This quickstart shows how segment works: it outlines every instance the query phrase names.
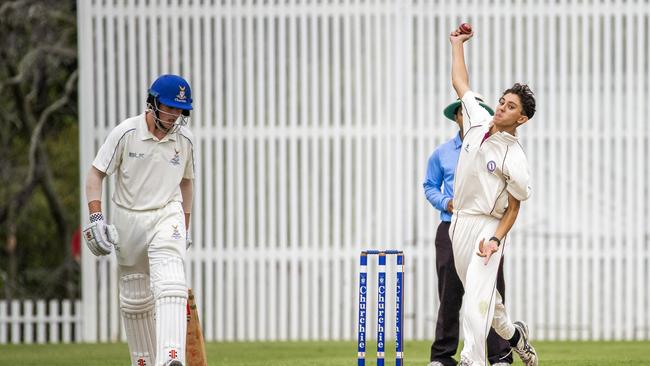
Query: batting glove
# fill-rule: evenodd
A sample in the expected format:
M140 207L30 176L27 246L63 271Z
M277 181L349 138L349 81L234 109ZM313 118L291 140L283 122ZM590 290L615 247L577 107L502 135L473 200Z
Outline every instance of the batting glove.
M97 212L90 215L90 222L84 229L84 237L88 247L93 254L97 256L102 256L110 254L119 240L118 232L114 225L107 225L101 212Z

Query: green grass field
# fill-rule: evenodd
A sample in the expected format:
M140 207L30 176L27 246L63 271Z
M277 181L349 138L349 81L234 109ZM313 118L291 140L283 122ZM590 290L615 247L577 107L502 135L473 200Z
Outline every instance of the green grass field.
M319 366L331 366L356 365L356 342L242 342L240 343L210 343L206 346L210 365L247 366ZM81 365L114 366L127 366L129 362L127 344L71 344L69 345L38 345L0 346L1 364L5 365L74 366ZM539 353L541 365L650 365L650 342L534 342ZM405 342L405 364L412 365L427 366L430 342ZM372 350L373 344L368 344L368 350ZM393 365L395 360L391 360L387 365ZM394 353L388 353L387 357L393 357ZM522 365L517 359L514 365ZM370 360L369 365L376 364Z

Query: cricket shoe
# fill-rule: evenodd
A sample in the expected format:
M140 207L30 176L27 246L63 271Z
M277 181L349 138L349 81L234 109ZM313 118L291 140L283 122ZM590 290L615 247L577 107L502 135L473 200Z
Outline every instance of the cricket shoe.
M529 342L529 333L528 326L524 322L520 321L515 321L514 325L517 330L519 330L520 338L518 342L516 347L513 347L513 350L518 354L525 366L538 366L538 359L536 351L533 346Z
M493 366L510 366L511 364L504 362L498 362L500 363L495 363L491 365Z
M445 365L438 361L434 361L430 362L427 366L443 366Z
M178 360L170 360L164 365L167 366L183 366L182 362Z

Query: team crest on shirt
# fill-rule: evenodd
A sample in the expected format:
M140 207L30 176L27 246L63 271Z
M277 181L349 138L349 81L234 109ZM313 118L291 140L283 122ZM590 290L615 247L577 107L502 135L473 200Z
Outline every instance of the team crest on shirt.
M487 170L490 172L494 172L496 169L496 163L492 160L487 163Z
M174 157L170 160L170 164L176 166L180 165L180 157L178 149L177 151L176 149Z
M182 238L180 233L178 229L178 225L172 225L173 231L171 238L175 240L179 240Z

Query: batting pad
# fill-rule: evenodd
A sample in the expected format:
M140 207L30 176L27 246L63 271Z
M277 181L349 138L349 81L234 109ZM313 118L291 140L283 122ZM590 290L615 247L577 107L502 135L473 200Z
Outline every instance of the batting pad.
M177 360L185 364L186 321L187 288L185 284L184 263L180 258L168 258L161 260L151 261L152 282L155 298L157 350L156 365L164 365L171 360Z
M146 274L140 273L123 275L120 280L120 301L122 317L124 323L132 364L133 366L152 365L155 355L155 342L154 301L150 286L149 278Z

